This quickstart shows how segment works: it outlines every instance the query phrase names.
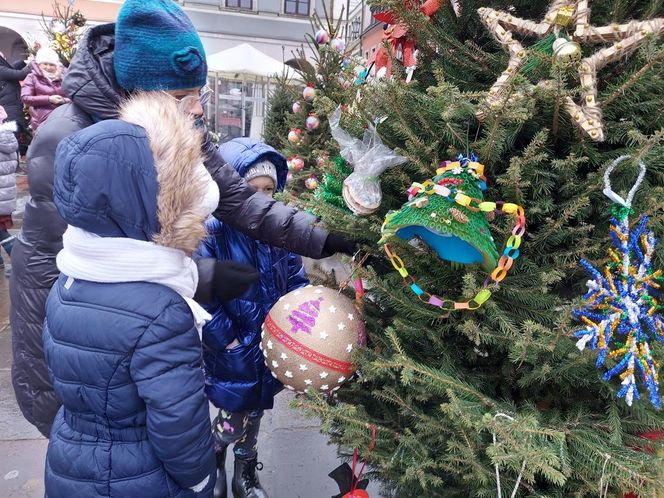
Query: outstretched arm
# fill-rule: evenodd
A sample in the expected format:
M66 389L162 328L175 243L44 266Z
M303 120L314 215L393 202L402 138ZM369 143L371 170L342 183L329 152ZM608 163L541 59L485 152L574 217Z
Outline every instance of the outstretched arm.
M24 80L31 71L30 66L27 66L22 69L15 69L8 67L4 66L0 66L0 81L19 81Z

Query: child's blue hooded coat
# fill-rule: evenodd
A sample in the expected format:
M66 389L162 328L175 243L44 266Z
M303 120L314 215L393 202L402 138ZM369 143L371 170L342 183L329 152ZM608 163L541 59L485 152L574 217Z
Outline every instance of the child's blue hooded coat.
M283 249L276 248L254 240L215 219L210 219L206 225L209 235L199 249L201 256L250 264L260 272L260 278L241 298L214 303L207 308L214 318L203 328L203 352L206 380L206 393L214 405L229 411L256 410L273 408L273 395L282 388L265 365L262 353L259 347L261 327L266 316L273 304L284 294L308 284L300 257ZM223 158L243 176L252 165L259 161L268 160L276 166L278 183L276 190L283 190L288 172L285 158L269 145L247 138L236 138L222 145L220 151ZM240 345L229 350L225 348L236 338Z

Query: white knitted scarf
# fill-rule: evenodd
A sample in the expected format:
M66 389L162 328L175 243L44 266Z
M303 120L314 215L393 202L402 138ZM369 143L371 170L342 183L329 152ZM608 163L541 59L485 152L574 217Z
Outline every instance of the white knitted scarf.
M104 283L149 282L163 285L175 291L184 299L191 310L197 330L201 333L202 325L212 317L193 299L198 283L198 271L195 262L182 251L158 245L152 242L141 241L128 238L101 237L88 231L69 225L63 236L63 248L57 255L57 268L69 278Z

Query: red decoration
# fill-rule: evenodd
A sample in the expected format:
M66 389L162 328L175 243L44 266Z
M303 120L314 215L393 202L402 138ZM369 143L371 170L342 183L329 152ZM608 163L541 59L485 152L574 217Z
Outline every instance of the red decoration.
M657 430L655 431L647 432L640 435L641 438L653 441L661 441L664 437L664 430ZM639 498L637 494L630 492L623 494L623 498ZM647 453L652 453L652 449L646 448Z
M405 67L410 67L415 66L416 62L414 55L416 43L415 38L408 32L408 28L406 24L400 21L396 12L387 10L383 12L375 13L374 18L389 25L385 30L383 36L383 40L388 42L389 51L383 43L368 62L375 62L377 74L382 68L386 68L386 72L385 76L389 78L391 74L392 59L393 55L397 53L398 48L401 47L403 58L402 62ZM419 10L429 18L441 7L442 0L427 0L419 6ZM419 1L405 0L405 5L409 11L419 4Z
M359 489L352 491L344 495L343 498L369 498L369 495L365 490Z

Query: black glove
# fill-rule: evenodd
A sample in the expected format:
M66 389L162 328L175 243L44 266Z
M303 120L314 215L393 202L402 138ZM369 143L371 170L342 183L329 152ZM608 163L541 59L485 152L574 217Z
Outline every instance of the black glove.
M196 261L199 273L199 282L194 299L200 303L211 303L214 297L221 301L225 301L231 299L239 297L254 283L259 279L259 274L253 266L232 261L218 261L213 258L201 258Z
M358 251L358 244L354 241L349 240L336 233L330 233L325 242L323 249L323 256L328 257L337 253L342 253L352 256Z

